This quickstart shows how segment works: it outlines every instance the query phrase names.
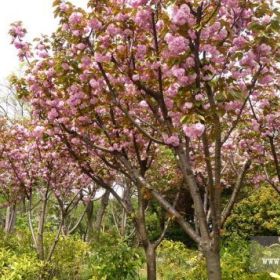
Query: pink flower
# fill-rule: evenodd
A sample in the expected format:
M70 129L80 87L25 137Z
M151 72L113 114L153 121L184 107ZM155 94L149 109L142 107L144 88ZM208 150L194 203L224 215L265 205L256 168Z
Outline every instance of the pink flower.
M165 37L165 41L166 41L168 45L168 48L172 53L176 54L180 54L186 51L188 46L187 43L188 43L187 39L182 36L174 36L168 33Z
M198 101L202 101L204 98L205 97L201 94L197 94L196 96L195 94L195 99Z
M245 47L244 46L247 42L247 40L242 36L240 36L236 38L233 40L233 45L239 48Z
M134 74L132 77L132 80L135 81L139 81L140 78L138 74Z
M252 127L254 131L259 131L260 125L259 124L256 120L252 120Z
M12 26L10 30L10 34L14 37L24 38L23 37L25 36L26 32L26 30L22 27L22 23L21 22L17 22L13 24L12 25Z
M146 101L144 100L143 100L139 102L139 106L143 108L148 108L149 107Z
M223 5L228 5L229 8L236 8L238 6L239 2L238 0L224 0L222 1Z
M174 101L173 100L169 98L165 98L165 103L168 110L171 110L172 109L174 105Z
M99 87L99 83L94 79L91 79L89 83L90 83L90 85L93 89L97 89Z
M263 43L263 45L262 43L259 47L259 49L262 55L266 55L270 53L271 51L271 47L268 45Z
M73 36L76 36L77 37L81 35L81 31L79 30L73 30L72 32Z
M262 17L262 24L269 24L271 21L271 17L268 15L264 15L266 16Z
M45 50L38 52L38 56L41 58L47 58L49 55L47 51Z
M65 3L61 3L60 5L60 9L62 12L66 12L69 8L69 7L70 6Z
M87 46L83 43L78 43L80 44L76 45L77 49L82 50L84 50L86 47Z
M143 5L147 4L148 0L130 0L129 3L133 8L136 8Z
M111 24L107 27L107 31L111 36L115 36L120 33L120 29L113 24Z
M260 79L259 83L263 85L264 84L268 84L272 82L273 82L273 77L272 76L268 74L268 75L265 76L261 79Z
M168 145L175 147L179 146L180 141L179 140L178 136L177 135L173 135L164 139L164 142Z
M88 24L88 26L94 30L97 30L101 28L102 26L102 24L99 20L95 19L91 19Z
M183 105L183 109L186 110L191 109L193 107L193 103L189 102L187 102Z
M134 20L137 25L142 28L147 29L151 26L151 11L146 9L140 9L142 10L138 10L137 12Z
M266 99L262 100L259 102L259 107L263 109L270 106L270 104L268 100Z
M72 144L76 145L80 144L80 140L77 138L72 138L71 141Z
M186 67L189 68L193 67L195 64L194 58L192 57L188 57L186 60Z
M102 63L103 62L108 62L110 61L110 57L105 55L103 55L99 53L95 53L94 59L95 57L96 62Z
M75 25L81 23L83 15L81 15L83 14L79 12L75 12L71 14L69 18L69 22L71 25Z
M205 129L205 127L204 125L200 123L195 123L197 124L188 125L190 126L186 125L183 126L183 130L186 136L190 138L190 139L194 139L202 136L203 133Z
M179 9L176 7L173 8L171 21L177 25L182 25L186 24L190 15L190 9L186 4L182 4Z
M49 120L53 120L57 118L58 117L58 113L56 109L54 108L52 108L48 114L48 118Z
M139 59L143 59L145 56L147 51L147 47L144 45L139 45L138 47L137 45L136 54L136 58Z
M181 68L173 67L172 70L173 77L174 75L176 78L180 78L184 76L185 74L185 69Z
M64 70L69 70L70 68L69 64L64 62L64 63L61 64L61 65Z
M33 131L33 136L36 138L40 138L42 135L44 131L44 127L42 126L36 126L34 130Z

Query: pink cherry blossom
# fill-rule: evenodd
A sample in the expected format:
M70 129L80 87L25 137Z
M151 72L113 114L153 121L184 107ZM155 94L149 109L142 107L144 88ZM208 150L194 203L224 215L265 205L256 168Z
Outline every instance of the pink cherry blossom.
M82 13L79 12L75 12L71 14L69 18L69 22L71 25L75 25L81 23L83 17Z
M183 25L187 23L190 16L190 8L185 4L184 4L179 7L174 7L172 11L171 18L172 22L178 25Z
M171 136L164 139L164 140L166 144L171 146L175 147L179 146L179 139L177 135L173 135Z
M200 123L196 123L196 124L189 125L185 125L183 126L183 130L186 136L190 138L190 139L194 139L200 137L203 133L205 129L205 127L204 125Z

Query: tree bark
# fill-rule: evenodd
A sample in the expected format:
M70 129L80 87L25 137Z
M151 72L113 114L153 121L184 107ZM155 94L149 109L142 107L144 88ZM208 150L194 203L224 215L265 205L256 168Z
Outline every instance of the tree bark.
M44 260L44 242L43 238L44 232L45 219L46 213L47 204L48 190L46 190L42 198L42 204L41 209L39 215L39 219L37 237L37 251L39 258L39 259Z
M94 228L93 224L94 222L93 210L94 204L93 206L93 201L89 201L86 207L87 223L87 233L86 240L88 241L92 240L93 236Z
M48 263L50 261L53 255L57 245L58 244L60 235L62 231L62 229L64 222L65 217L62 215L60 224L54 241L49 252L47 259Z
M149 246L144 247L145 251L146 258L147 272L147 280L155 280L157 279L156 272L156 247L151 244L147 245Z
M219 248L213 249L215 248L212 248L204 252L204 254L206 261L207 270L208 280L220 280L222 279L221 270L220 257Z
M6 211L5 226L5 230L4 228L5 233L10 234L13 229L15 224L16 216L16 206L14 205L12 206L8 206Z
M102 197L101 202L101 204L97 214L95 223L94 224L94 230L96 234L97 240L99 237L99 236L103 219L105 212L109 202L110 191L108 190L107 189Z

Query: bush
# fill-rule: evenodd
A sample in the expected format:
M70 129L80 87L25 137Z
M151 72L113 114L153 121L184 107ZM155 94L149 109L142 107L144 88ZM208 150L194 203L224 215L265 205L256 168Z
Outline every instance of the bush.
M98 242L99 243L94 244L90 256L90 264L88 268L87 277L89 277L84 279L99 280L104 280L102 279L111 280L133 280L139 278L138 273L143 264L143 258L139 250L131 247L124 241L113 237L108 235L103 234Z
M82 278L82 272L86 269L89 256L90 248L89 244L78 238L70 235L71 236L60 236L59 241L57 245L52 258L49 265L49 274L55 277L60 280L89 280ZM44 235L46 246L46 252L48 253L56 235L52 233L48 233Z
M222 257L222 265L223 279L230 280L240 279L241 280L267 280L271 279L268 273L254 273L250 271L250 252L249 243L246 239L242 238L237 235L233 235L231 238L226 240L222 245L221 255Z
M38 260L34 254L25 254L17 255L8 250L4 248L0 248L0 280L33 280L46 279L46 275L44 275L45 267L44 262Z
M158 272L160 279L169 280L201 279L200 280L206 279L206 272L204 266L204 261L202 255L197 252L198 251L188 249L183 243L164 240L160 246L158 250Z
M233 232L245 238L248 238L252 236L263 235L280 235L280 196L276 192L276 191L269 187L262 187L251 194L248 198L244 199L237 204L233 210L233 212L227 221L225 226L226 230L225 232L225 236L230 236Z

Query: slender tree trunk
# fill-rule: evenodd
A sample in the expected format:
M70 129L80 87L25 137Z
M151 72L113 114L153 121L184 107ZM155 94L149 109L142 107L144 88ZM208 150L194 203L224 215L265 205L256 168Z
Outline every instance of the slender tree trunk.
M43 238L44 232L45 218L46 214L47 202L48 190L46 190L42 198L42 204L39 215L38 231L37 236L37 251L38 255L41 260L44 260L44 242Z
M108 190L106 190L105 194L102 196L101 203L100 207L97 214L95 223L94 224L94 230L96 234L97 239L98 239L100 232L103 219L105 212L109 202L110 191Z
M150 244L144 248L145 250L146 257L147 271L147 280L155 280L157 279L156 272L156 247L151 244Z
M68 228L66 224L65 223L62 227L62 235L67 236L69 233Z
M32 194L29 199L28 206L28 212L27 210L28 218L28 222L29 228L31 232L33 243L33 244L37 251L37 241L33 225L32 220Z
M127 220L127 214L123 208L122 212L121 225L120 230L120 234L123 238L125 235Z
M9 233L10 215L11 217L11 208L9 205L6 210L5 224L5 228L4 229L5 233Z
M70 229L68 229L68 234L71 234L78 228L82 221L86 213L86 209L87 211L86 207L83 213L78 220L74 226Z
M89 201L86 207L87 223L87 233L86 240L88 241L92 240L94 231L94 227L93 225L94 221L93 212L93 201Z
M64 222L65 217L64 217L62 213L61 221L54 241L50 249L47 259L48 263L50 261L55 251L57 244L58 244L60 235L61 235L62 229Z
M5 233L10 234L13 229L15 224L16 216L16 207L14 204L13 206L9 206L6 211L5 226Z

